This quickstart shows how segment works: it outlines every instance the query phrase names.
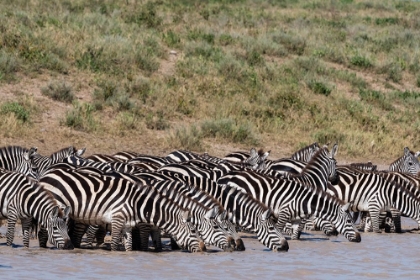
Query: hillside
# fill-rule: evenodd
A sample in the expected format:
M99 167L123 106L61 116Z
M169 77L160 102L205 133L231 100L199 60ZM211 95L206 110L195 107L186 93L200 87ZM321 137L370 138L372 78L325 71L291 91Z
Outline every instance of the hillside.
M175 149L185 149L220 156L236 150L248 150L253 147L271 150L271 158L283 157L312 142L339 144L338 158L344 161L372 161L379 164L389 163L402 155L405 145L414 151L419 150L420 44L420 3L416 1L359 1L353 0L317 1L181 1L84 1L49 1L33 0L0 3L0 89L0 145L37 146L40 153L46 155L66 146L87 147L87 154L112 153L124 150L159 155L164 155Z

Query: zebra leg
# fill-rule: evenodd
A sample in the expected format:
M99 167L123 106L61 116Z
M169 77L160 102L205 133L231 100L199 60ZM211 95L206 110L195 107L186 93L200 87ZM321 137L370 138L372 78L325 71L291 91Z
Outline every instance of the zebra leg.
M127 228L127 226L124 230L123 234L124 238L124 243L126 252L127 251L132 251L132 232L131 227Z
M17 212L15 208L10 206L9 206L8 210L7 229L6 237L7 239L7 243L6 241L7 246L11 246L13 242L15 229L15 225L17 220Z
M370 219L371 217L372 228L373 232L377 233L381 233L381 231L379 226L380 222L379 224L380 209L376 208L377 207L369 209Z
M293 228L293 232L291 236L291 239L294 240L299 240L302 232L304 228L307 220L302 218L300 222L296 225Z
M44 248L46 248L47 247L48 235L47 229L45 227L41 226L39 231L38 234L39 243L39 247Z
M116 251L118 250L118 246L121 239L121 234L123 226L123 224L122 219L120 219L116 218L118 219L113 219L111 227L112 228L111 233L111 238L112 236L111 243L111 251Z
M398 209L392 208L390 210L392 218L394 225L394 232L396 233L400 233L402 232L401 223L401 213ZM391 231L392 225L387 225L390 226L390 233Z
M88 244L86 245L90 248L94 247L93 246L93 243L97 232L99 229L99 227L98 226L94 226L90 225L91 226L88 226L86 233L86 239Z
M163 248L162 244L161 235L161 229L156 227L152 227L150 234L151 232L151 234L153 245L155 249L153 250L156 252L161 252Z
M22 229L23 239L23 243L24 247L28 248L29 246L29 238L32 221L32 220L31 216L30 218L21 219Z
M75 248L80 248L83 236L85 233L88 227L89 226L78 222L73 222L73 224L71 228L69 230L69 235L71 239L71 241Z
M105 227L101 226L99 226L97 231L96 232L95 236L96 240L96 247L98 247L105 243L105 237L107 233L107 231Z

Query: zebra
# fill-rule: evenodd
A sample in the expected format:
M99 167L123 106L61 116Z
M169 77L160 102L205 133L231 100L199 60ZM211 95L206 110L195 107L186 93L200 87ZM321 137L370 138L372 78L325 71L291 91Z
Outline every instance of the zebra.
M286 239L273 223L273 213L271 209L250 195L234 187L226 185L219 185L214 181L204 177L189 177L167 171L159 173L148 173L141 175L150 178L171 178L179 180L204 191L219 201L222 205L230 214L232 222L238 226L250 231L255 232L259 241L264 245L274 251L288 251L289 247Z
M49 156L43 156L35 152L32 159L33 163L38 167L39 176L42 176L43 172L50 166L57 163L61 162L66 158L71 156L75 156L80 157L85 153L86 148L80 149L81 150L77 150L72 146L71 146L59 150L59 151L55 152ZM36 150L38 149L36 148L32 148Z
M166 192L170 191L175 192L180 194L184 194L207 207L208 208L213 208L217 207L224 212L222 215L228 213L224 209L220 202L212 196L196 187L188 184L171 178L169 180L168 176L148 176L151 174L142 174L144 175L139 175L140 179L154 181L160 181L153 184L152 185L160 191ZM238 235L235 228L229 220L225 219L227 217L220 216L218 217L223 217L217 221L221 226L222 230L226 234L230 236L232 241L229 241L229 243L234 243L235 250L240 251L246 250L242 240Z
M215 245L226 251L232 250L228 244L232 240L236 241L235 245L238 244L237 250L244 250L245 248L242 241L238 236L234 228L223 213L223 208L216 200L212 201L210 197L203 193L198 193L198 191L188 187L183 183L170 180L163 181L163 180L156 181L152 180L142 180L128 174L121 174L121 176L130 180L133 182L139 182L143 184L149 184L158 190L162 195L175 201L183 207L189 209L193 217L192 221L199 233L207 244L211 245ZM230 239L230 237L226 239L226 236L232 236ZM196 198L200 196L200 201Z
M327 191L327 185L330 183L334 184L338 182L338 176L336 170L337 163L335 157L338 147L336 143L329 153L327 146L320 148L312 157L300 174L285 173L284 178L302 183L303 184L323 191ZM319 219L315 219L315 224L320 224L324 231L327 235L336 234L328 221L323 221ZM300 234L304 227L307 221L303 219L295 232L292 233L292 239L299 239Z
M387 179L380 175L373 172L366 172L343 166L338 166L337 171L339 175L339 180L338 184L329 186L327 191L336 197L346 202L353 202L351 211L358 212L367 211L370 215L374 232L381 232L379 226L379 218L381 210L388 210L392 208L398 209L402 213L408 217L412 218L420 223L420 201L414 194L392 181Z
M13 243L15 227L16 222L20 219L22 224L23 238L24 247L29 247L29 234L32 223L40 223L41 229L45 229L44 238L39 238L40 247L46 247L47 240L56 247L62 249L72 249L74 248L68 235L66 220L71 207L65 207L63 212L59 207L56 200L52 197L50 193L38 184L21 173L0 169L0 220L7 219L8 224L6 237L8 247Z
M229 240L235 240L241 245L243 244L242 240L238 237L236 232L228 221L226 221L226 212L220 204L212 202L211 207L206 207L203 203L196 200L191 197L190 194L194 195L194 193L201 196L204 194L197 194L193 189L189 188L183 183L171 180L160 180L162 181L150 182L151 185L159 191L162 195L175 201L184 207L189 209L193 217L192 221L206 244L213 245L223 249L225 251L230 251L231 249ZM244 250L244 247L239 249Z
M49 172L40 179L40 183L53 194L55 198L65 205L70 205L72 210L69 216L76 223L71 233L72 241L76 248L80 247L81 238L88 225L105 225L110 224L112 233L111 251L117 250L121 232L125 235L125 250L131 250L131 228L140 223L152 224L163 229L174 237L180 246L194 252L206 249L205 245L198 240L194 227L190 224L188 216L189 212L173 201L162 196L156 189L148 185L135 184L126 179L109 176L103 176L96 174L88 174L70 169L56 169Z
M8 146L0 148L0 168L3 168L7 170L14 171L24 174L37 181L39 177L38 167L32 162L35 152L36 154L36 148L27 149L19 146Z
M420 170L420 164L418 158L418 153L414 153L410 151L408 147L404 147L404 155L399 158L390 164L388 170L390 171L394 171L412 174L413 175L417 175L417 174Z
M288 222L297 218L301 218L318 217L324 220L330 221L335 226L337 231L345 236L350 242L361 242L361 237L355 228L349 211L351 204L345 203L321 190L306 186L296 181L276 179L261 175L257 173L249 171L233 171L218 179L217 183L234 185L253 196L272 209L277 219L277 225L279 229L283 229Z

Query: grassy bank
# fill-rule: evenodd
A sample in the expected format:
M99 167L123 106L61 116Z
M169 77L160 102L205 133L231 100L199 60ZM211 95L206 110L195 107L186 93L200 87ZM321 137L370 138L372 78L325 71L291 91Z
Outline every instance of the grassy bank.
M1 1L0 9L0 93L3 97L0 106L0 128L4 144L24 143L42 146L48 154L68 143L89 146L93 152L109 152L128 149L138 151L154 150L164 152L179 148L220 154L220 145L248 151L252 147L261 147L279 154L293 151L315 141L321 143L338 142L340 155L347 158L376 158L386 160L400 156L405 145L414 150L419 150L420 56L420 3L416 1L361 1L351 0L311 1L171 1L167 0L151 1L49 1L34 0L30 1Z

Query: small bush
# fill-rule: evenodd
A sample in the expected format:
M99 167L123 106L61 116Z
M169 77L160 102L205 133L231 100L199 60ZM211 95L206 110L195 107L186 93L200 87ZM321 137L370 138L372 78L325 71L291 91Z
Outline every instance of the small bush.
M212 120L204 121L201 125L202 136L205 137L221 138L224 139L229 140L235 143L241 143L246 144L257 145L259 141L258 140L250 125L246 124L236 124L235 120L229 119L221 119L217 120Z
M65 118L61 124L70 127L74 129L83 131L90 132L96 129L97 125L93 115L94 110L93 106L87 103L82 104L77 102L73 104L73 109L69 110L66 114Z
M350 62L352 65L363 68L369 68L373 66L373 65L369 59L363 56L359 55L354 55L356 56L351 57Z
M308 84L308 86L314 93L323 95L328 96L329 96L332 90L331 88L322 82L314 80L310 80L307 84Z
M193 125L188 129L184 127L176 129L174 134L170 134L168 141L171 147L173 148L190 150L191 151L201 151L203 148L202 139L202 135L200 131L196 126Z
M146 126L148 129L157 130L164 130L168 128L169 128L169 124L165 118L164 119L164 115L162 111L158 111L156 114L150 113L152 114L147 115L146 120Z
M75 97L73 93L72 86L63 81L51 81L46 87L42 87L41 89L41 93L55 100L64 102L69 103L74 102L72 101L76 98Z
M30 114L28 110L23 106L20 104L16 102L7 102L2 105L0 109L0 113L4 115L10 114L14 114L16 118L24 123L30 120L29 119Z

